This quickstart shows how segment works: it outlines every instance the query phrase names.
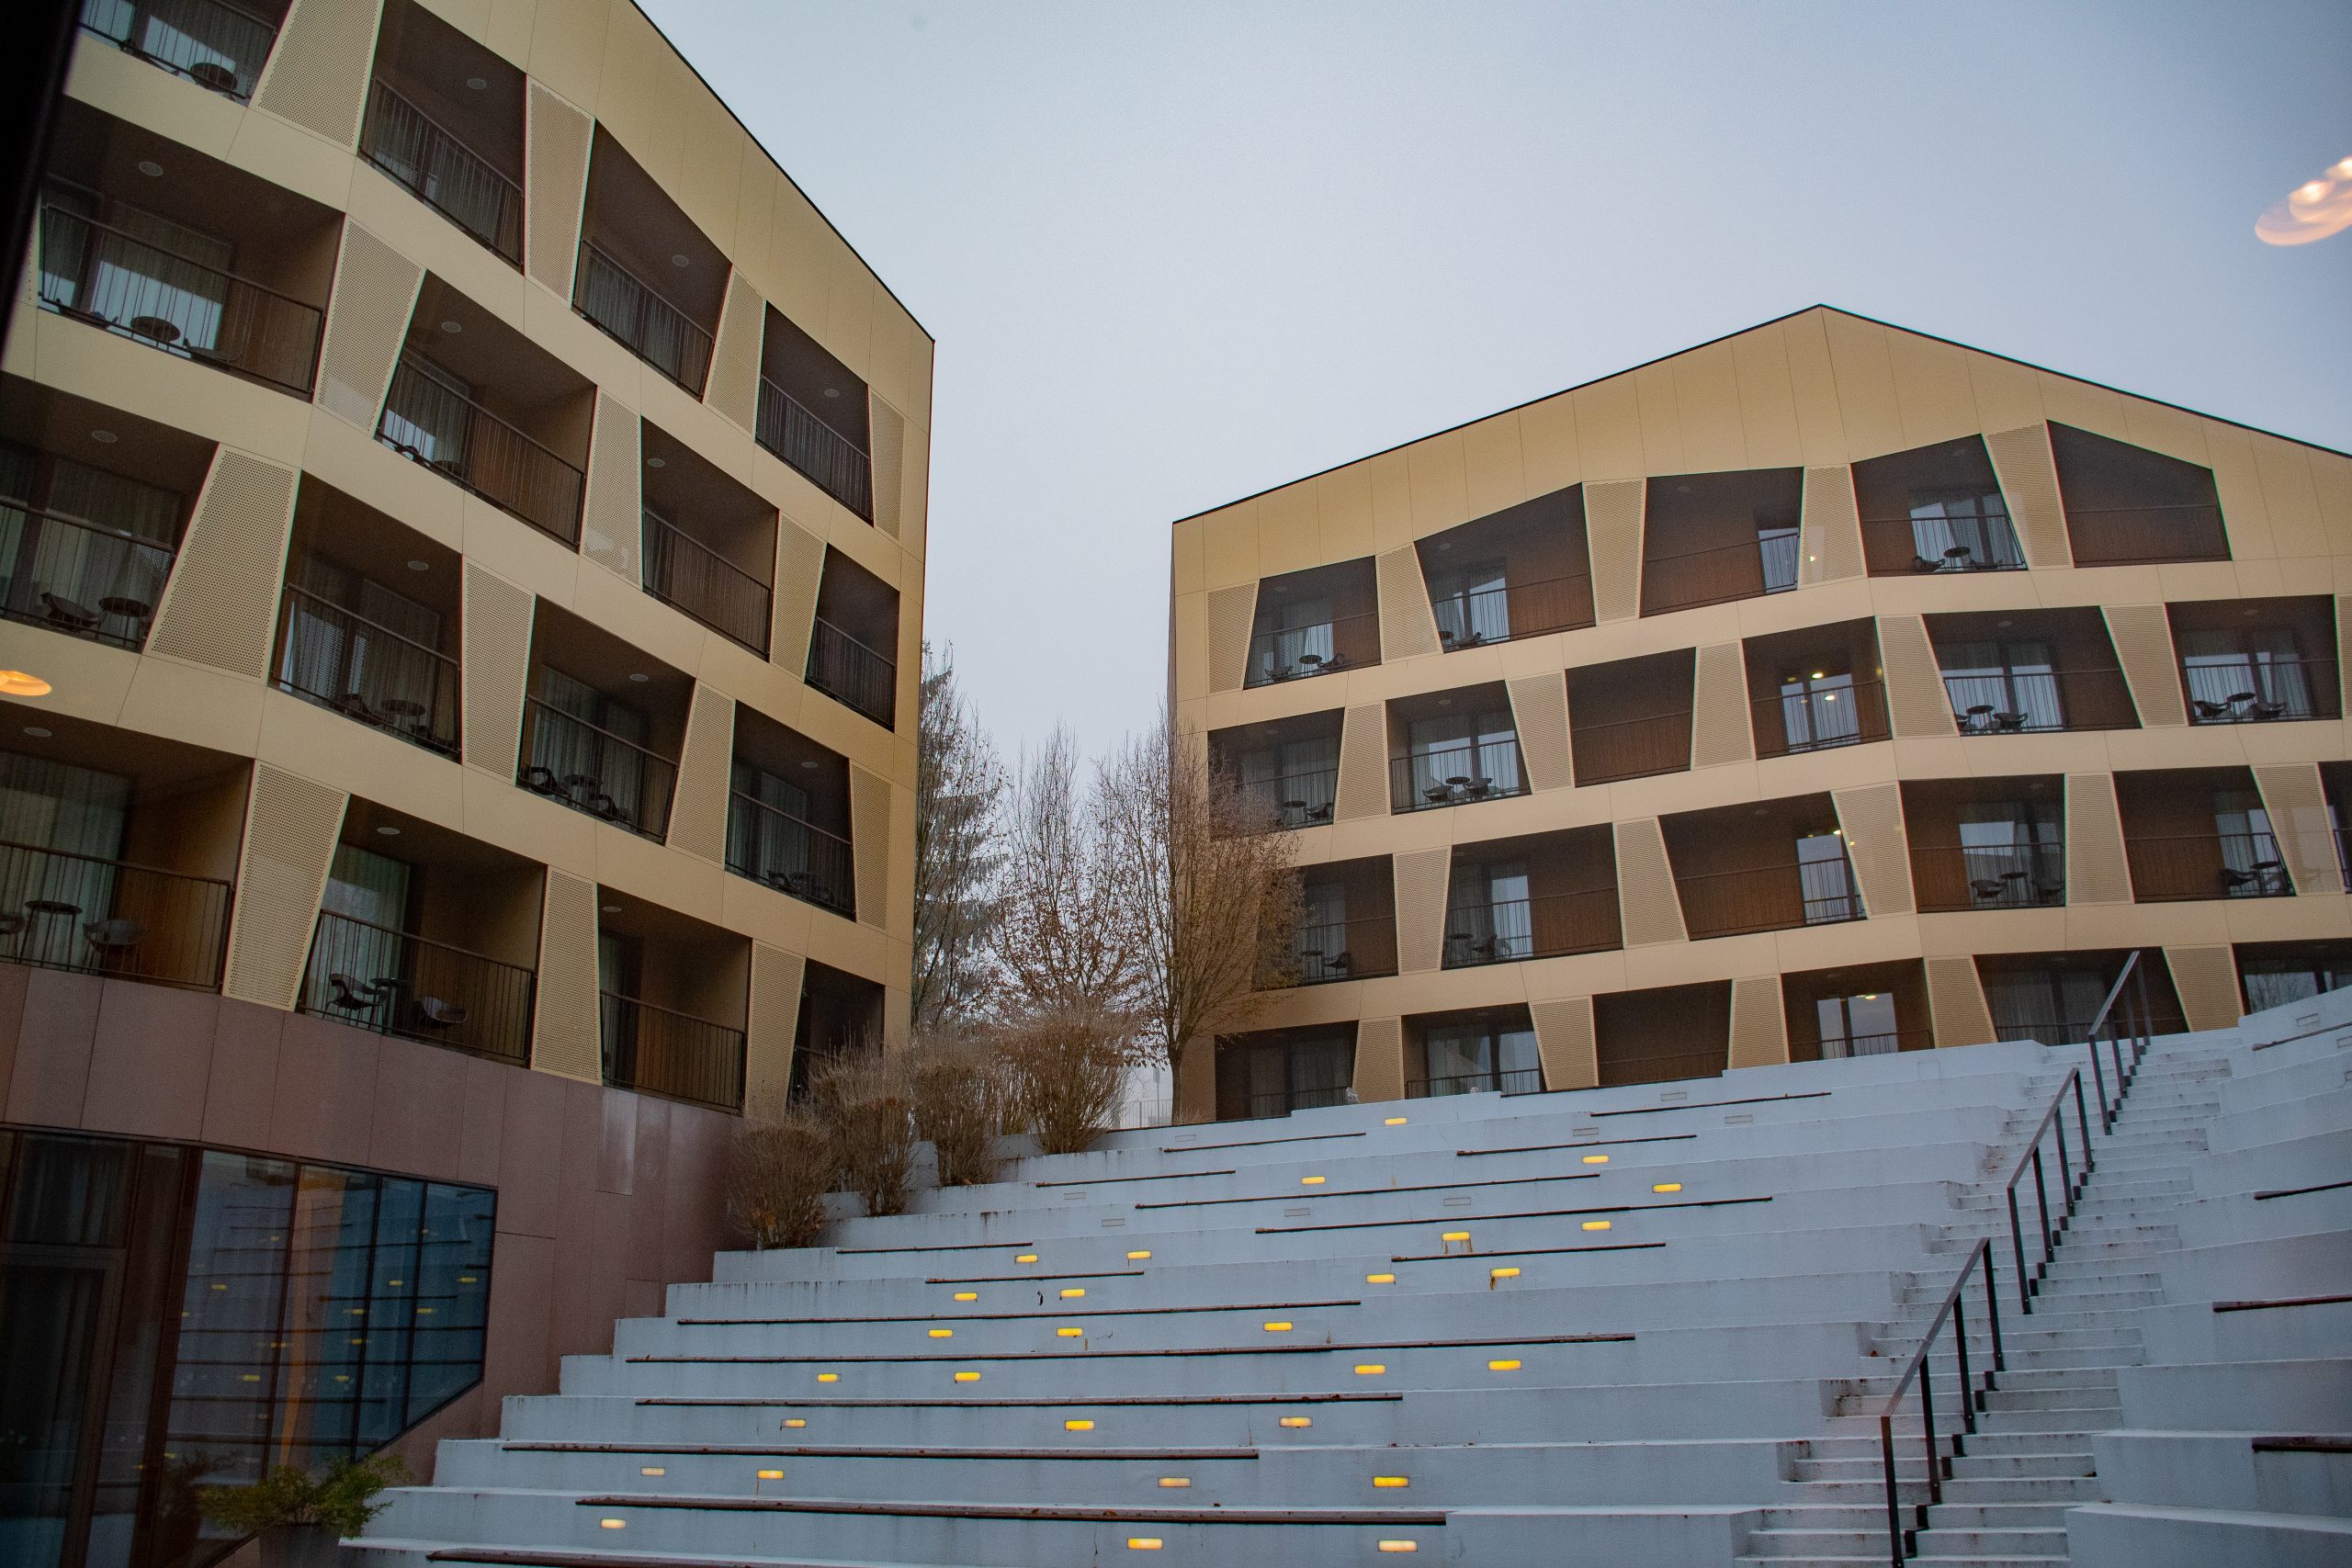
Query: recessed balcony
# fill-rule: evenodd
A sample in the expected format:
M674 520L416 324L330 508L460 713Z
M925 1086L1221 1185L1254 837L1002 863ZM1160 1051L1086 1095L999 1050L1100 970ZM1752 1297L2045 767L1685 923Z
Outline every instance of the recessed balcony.
M1357 1026L1348 1022L1292 1029L1256 1031L1217 1038L1216 1049L1216 1118L1221 1121L1285 1116L1293 1111L1345 1103L1352 1087Z
M1387 705L1392 812L1398 814L1503 799L1529 792L1506 687L1494 683L1393 701Z
M1745 659L1755 748L1759 758L1831 750L1889 739L1890 731L1874 622L1865 619L1746 639Z
M1921 913L2061 907L2066 899L2064 780L2056 775L1905 781L1901 787L1917 906Z
M764 660L770 646L777 524L776 508L649 422L642 422L642 583L648 592Z
M522 265L524 198L521 180L526 149L526 80L514 65L411 0L386 0L379 30L373 73L358 151L365 160L514 267Z
M516 782L533 794L658 842L666 837L686 715L692 704L694 681L603 630L541 600L537 604Z
M2233 951L2245 1010L2251 1012L2308 1000L2327 991L2352 986L2352 942L2339 938L2303 942L2237 943Z
M2080 1044L2120 977L2132 950L2076 950L2064 952L1981 954L1975 961L1997 1040L2034 1041L2046 1045ZM2161 949L2142 948L2130 985L2144 991L2154 1034L2184 1032L2187 1024Z
M1296 829L1329 824L1334 820L1343 713L1336 709L1265 723L1230 728L1212 732L1208 747L1210 769L1231 783L1250 817L1268 828Z
M749 939L605 886L599 889L598 958L603 1078L607 1085L734 1113L743 1108L751 950Z
M1389 856L1382 855L1345 862L1321 863L1301 868L1302 915L1293 940L1287 970L1276 982L1301 986L1394 975L1397 966L1392 863Z
M870 406L867 384L772 305L766 310L754 435L760 445L858 517L871 524L874 518Z
M1688 649L1566 671L1571 746L1575 780L1581 786L1688 771L1691 763L1694 653Z
M2061 731L2137 728L2140 722L2128 682L2119 666L2104 617L2096 607L2070 607L1928 615L1925 621L1959 729L1963 736L2026 734Z
M1524 1003L1406 1017L1404 1023L1408 1099L1440 1098L1478 1092L1536 1092L1544 1088L1539 1049L1529 1010Z
M2167 607L2191 724L2237 724L2338 718L2343 711L2334 600L2324 595L2180 603Z
M702 398L729 273L729 261L601 124L594 131L572 296L574 310L695 400Z
M1612 832L1604 825L1453 847L1443 940L1443 966L1453 968L1617 949L1622 944Z
M1866 565L1871 576L1894 576L2023 570L2027 566L2004 495L1982 437L1973 436L1858 462L1852 468Z
M1380 662L1381 653L1374 565L1369 558L1262 579L1259 588L1243 684L1254 687L1315 677Z
M895 727L898 672L895 654L899 644L899 594L893 588L835 548L827 547L805 674L809 685L888 729Z
M1603 994L1592 998L1599 1085L1604 1087L1674 1081L1720 1075L1727 1067L1732 987L1729 980Z
M1798 586L1803 470L1787 468L1670 476L1651 479L1646 487L1640 613L1649 615L1790 591Z
M1595 625L1595 615L1581 489L1577 485L1419 540L1416 549L1442 647L1447 652Z
M2075 566L2230 559L2230 550L2212 472L2204 467L2053 422L2049 431Z
M220 0L83 0L79 24L84 29L165 71L239 102L251 100L287 12L287 4L262 0L233 6Z
M1781 977L1784 1019L1791 1061L1831 1060L1931 1049L1935 1044L1922 963L1912 960L1785 974Z
M2291 896L2296 889L2252 772L2245 767L2120 772L2114 779L2135 901L2146 903L2212 899L2242 899Z
M797 1102L807 1100L814 1082L832 1065L855 1058L877 1055L883 1049L884 987L877 983L810 959L804 966L786 1100Z
M730 787L726 865L732 873L850 919L856 914L847 761L743 705L738 705Z
M1660 820L1688 934L1694 940L1860 920L1866 913L1834 807L1826 794L1670 815Z

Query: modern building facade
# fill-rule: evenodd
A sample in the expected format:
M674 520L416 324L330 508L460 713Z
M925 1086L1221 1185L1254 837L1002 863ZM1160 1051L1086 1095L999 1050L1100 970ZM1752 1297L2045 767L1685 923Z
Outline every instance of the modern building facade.
M2352 583L2352 458L1822 307L1185 519L1174 525L1170 682L1174 711L1296 846L1306 909L1295 955L1250 1028L1192 1055L1179 1114L1260 1116L1337 1100L1665 1081L1742 1066L2019 1038L2081 1039L2128 951L2148 951L2159 1014L2200 1029L2343 981L2352 966L2342 822L2352 797L2341 673Z
M880 1045L906 1030L932 341L906 310L628 0L503 7L469 0L93 0L85 7L0 379L0 1561L68 1568L203 1563L232 1544L195 1518L193 1488L413 1438L491 1430L501 1394L552 1389L559 1356L608 1347L615 1317L650 1311L722 1243L720 1159L745 1105L786 1097L827 1055Z

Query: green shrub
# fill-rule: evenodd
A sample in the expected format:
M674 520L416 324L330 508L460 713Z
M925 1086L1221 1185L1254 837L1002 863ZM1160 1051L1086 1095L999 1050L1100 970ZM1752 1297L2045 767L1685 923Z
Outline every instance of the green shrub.
M387 1486L407 1484L412 1478L403 1459L387 1450L359 1460L335 1460L318 1477L292 1465L277 1467L251 1485L205 1487L198 1494L198 1507L205 1519L239 1534L251 1535L278 1527L326 1526L343 1537L356 1535L386 1506L374 1500Z

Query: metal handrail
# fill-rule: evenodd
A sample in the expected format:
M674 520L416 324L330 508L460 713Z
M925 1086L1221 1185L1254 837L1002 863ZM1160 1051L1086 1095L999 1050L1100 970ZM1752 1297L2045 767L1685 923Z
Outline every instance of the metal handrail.
M2119 667L2109 666L2041 670L2005 668L1980 673L1939 672L1960 733L1964 736L2037 733L2132 727L2138 721L2129 685ZM2100 698L2110 699L2110 705L2101 709ZM2049 714L2036 713L2037 706L2047 706Z
M1358 666L1359 661L1341 647L1342 633L1368 627L1376 642L1378 616L1374 610L1334 615L1328 619L1301 626L1252 631L1248 649L1243 686L1257 687L1333 673ZM1283 638L1302 643L1308 636L1319 632L1328 635L1332 648L1329 654L1296 652L1283 659L1279 652ZM1361 662L1378 663L1377 656Z
M854 852L852 840L816 825L783 808L737 790L729 790L728 870L795 897L848 916L854 913ZM775 852L797 837L801 866L777 865ZM758 814L739 818L738 807Z
M2069 1069L2004 1187L2022 1310L2029 1314L2033 1311L2033 1299L2095 1165L2079 1069ZM2029 1168L2033 1172L2039 1213L2040 1257L2028 1263L2017 1189ZM2052 1221L2043 1153L2044 1137L2053 1131L2064 1198L2056 1224ZM2062 1112L2070 1095L2075 1106L2081 1146L2081 1178L2075 1176Z
M763 374L760 378L754 422L755 441L865 521L873 522L873 485L871 455Z
M527 789L650 839L665 839L678 766L677 761L535 696L526 695L522 744L518 749L517 782ZM598 745L618 748L620 755L633 760L639 771L626 803L606 787L601 777L576 784L572 778L557 776L550 766L537 760L544 728L560 729L567 726L592 734Z
M2125 849L2135 899L2143 903L2290 896L2294 892L2293 879L2276 833L2267 831L2132 837L2127 832Z
M1859 679L1843 687L1824 686L1801 692L1771 694L1751 699L1758 756L1789 756L1891 739L1883 681ZM1802 715L1806 734L1801 739L1792 734L1791 718ZM1767 720L1778 720L1781 733L1777 743L1768 739ZM1847 709L1839 710L1836 705L1840 697L1847 698ZM1834 729L1840 722L1850 722L1851 728Z
M1868 917L1860 887L1849 856L1835 861L1824 860L1674 874L1677 897L1694 938L1734 935L1864 919ZM1754 910L1720 928L1692 918L1691 892L1713 893L1734 878L1793 881L1799 919L1792 923L1777 913L1768 913L1760 924ZM1815 892L1806 874L1834 866L1842 873L1842 887ZM1713 913L1703 907L1697 913Z
M1269 826L1281 829L1300 828L1327 824L1334 821L1339 768L1336 764L1235 784L1235 793L1243 803L1261 807L1271 820Z
M1642 563L1642 614L1658 614L1792 591L1799 586L1799 537L1794 532L1768 537L1760 531L1750 538L1690 550L1645 555ZM1698 596L1686 599L1667 597L1673 592L1694 591L1689 583L1679 589L1659 581L1655 569L1713 557L1724 557L1745 552L1756 558L1758 573L1754 587L1745 583L1724 591L1711 584L1694 589Z
M729 1111L742 1108L746 1031L609 990L599 991L603 1077L607 1084Z
M2085 1034L2102 1115L2102 1131L2110 1132L2152 1039L2153 1016L2141 950L2134 950L2126 959L2101 1006ZM2098 1048L2103 1031L2115 1070L2116 1089L2111 1103ZM2124 1062L2123 1041L2132 1041L2131 1062ZM2132 998L2120 1013L2117 1006L2124 998L2128 982ZM2127 1024L2132 1031L2128 1036L2122 1031Z
M404 351L396 367L378 424L377 438L386 446L536 527L568 547L577 546L585 479L584 470L543 443L450 385L423 356ZM446 400L463 411L465 431L455 457L428 453L398 439L390 425L393 418L438 439L431 412L415 400L426 396ZM503 453L496 448L509 442L521 444ZM537 465L537 472L526 471L526 464Z
M1406 1087L1406 1099L1445 1098L1453 1094L1481 1092L1519 1093L1540 1092L1544 1087L1542 1068L1498 1069L1408 1080Z
M896 662L820 615L814 618L805 674L808 683L887 728L895 726Z
M1690 769L1693 714L1687 710L1589 724L1577 722L1572 706L1570 730L1572 764L1578 784L1626 781ZM1654 739L1656 746L1646 753L1642 747Z
M1432 611L1438 619L1441 646L1447 652L1588 626L1595 624L1589 592L1590 572L1523 581L1506 581L1503 586L1431 599ZM1475 610L1463 616L1464 629L1458 633L1445 626L1443 611L1449 605L1471 606L1499 604L1507 628L1494 636L1482 636L1469 626L1479 617ZM1525 625L1512 624L1511 606L1515 601L1523 607L1546 597L1546 592L1577 584L1588 586L1581 609L1559 607L1556 595L1551 615L1532 615Z
M1381 914L1299 926L1294 933L1288 956L1294 968L1290 976L1274 977L1275 986L1305 986L1351 979L1391 976L1396 972L1393 915ZM1351 933L1360 933L1364 940L1355 940Z
M454 132L383 79L376 78L359 151L374 166L511 263L520 265L523 188ZM495 213L468 211L444 191L447 167L476 182L474 191L486 196Z
M536 970L460 946L323 908L318 917L300 1010L381 1032L416 1039L493 1059L519 1062L528 1059ZM359 973L368 957L388 957L390 976ZM442 994L424 995L429 986ZM345 989L355 979L359 988Z
M0 615L136 649L141 647L176 555L176 547L102 524L0 500L0 519L16 518L14 534L5 556L10 592ZM74 531L53 538L48 531L53 526ZM74 557L70 566L55 558Z
M642 509L647 536L642 563L644 587L652 595L762 657L767 653L772 615L771 586L650 508Z
M1892 1568L1901 1568L1910 1556L1917 1529L1925 1524L1928 1508L1940 1502L1947 1464L1937 1438L1929 1355L1947 1319L1953 1325L1964 1432L1973 1434L1985 1394L1996 1386L1996 1378L2007 1368L2001 1337L1996 1268L1989 1238L1977 1239L1879 1415ZM1914 1378L1918 1382L1928 1486L1928 1502L1916 1506L1916 1524L1905 1529L1898 1487L1894 1424ZM1969 1279L1981 1269L1989 1325L1993 1365L1984 1375L1981 1389L1971 1370L1963 1301Z
M233 893L230 881L16 840L0 840L0 959L51 968L114 975L198 989L216 989L220 983Z
M458 749L458 660L433 647L308 590L288 582L281 616L279 659L270 679L275 685L432 750L453 755ZM323 690L304 682L295 618L298 608L314 619L347 632L353 625L364 630L370 653L356 673L347 642L334 661L338 671L351 678L334 682L339 689ZM407 697L420 711L403 716L385 705L401 698L400 659L427 673L421 685L424 702ZM379 648L395 656L390 672L373 650Z
M2205 725L2302 719L2331 716L2336 660L2326 656L2270 657L2258 661L2248 654L2227 663L2191 663L2186 657L2179 660L2191 724ZM2301 690L2279 693L2274 671L2296 671Z
M1515 737L1507 742L1464 741L1389 759L1392 814L1507 798L1530 793L1523 755ZM1511 783L1506 785L1476 770L1489 765L1489 756L1498 761L1506 750L1510 756ZM1440 775L1435 769L1459 765L1472 771L1464 773ZM1462 758L1461 763L1440 761L1446 758ZM1465 781L1460 784L1452 782L1456 776Z
M690 394L700 399L707 380L714 340L684 309L669 299L615 256L585 237L582 238L572 303L574 310ZM605 284L615 287L623 297L616 300L598 298L597 289ZM605 270L601 276L590 265L592 259Z
M1532 895L1523 898L1451 904L1446 911L1442 945L1442 966L1449 968L1611 950L1623 943L1617 888L1612 885ZM1518 911L1519 931L1504 931L1498 911ZM1588 911L1599 911L1605 919L1586 919Z
M119 9L83 5L78 25L130 54L238 101L249 101L277 36L278 24L217 0L147 0ZM153 51L144 45L151 41L168 48L172 39L180 39L182 59ZM125 21L123 32L109 31L104 24L111 19ZM160 20L164 24L162 36L141 24ZM227 36L242 29L242 37Z

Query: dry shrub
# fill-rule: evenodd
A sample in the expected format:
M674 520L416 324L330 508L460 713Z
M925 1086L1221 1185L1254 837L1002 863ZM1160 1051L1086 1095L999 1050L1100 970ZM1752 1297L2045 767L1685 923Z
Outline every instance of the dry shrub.
M1009 1077L1002 1062L982 1040L958 1033L936 1035L918 1040L910 1055L908 1073L915 1135L934 1145L940 1186L944 1187L993 1181L997 1168L996 1140L1003 1130L1010 1095Z
M998 1042L1011 1078L1012 1122L1035 1133L1042 1151L1048 1154L1081 1153L1114 1122L1122 1099L1132 1028L1125 1017L1098 1007L1080 1004L1042 1010L1003 1025Z
M862 1197L871 1216L904 1213L911 1174L915 1135L903 1060L886 1059L878 1047L858 1048L824 1066L813 1076L811 1096L833 1139L832 1164L845 1189Z
M729 1146L724 1190L727 1220L760 1248L813 1246L825 1224L824 1196L833 1184L833 1141L828 1128L803 1106L767 1105L750 1111Z

